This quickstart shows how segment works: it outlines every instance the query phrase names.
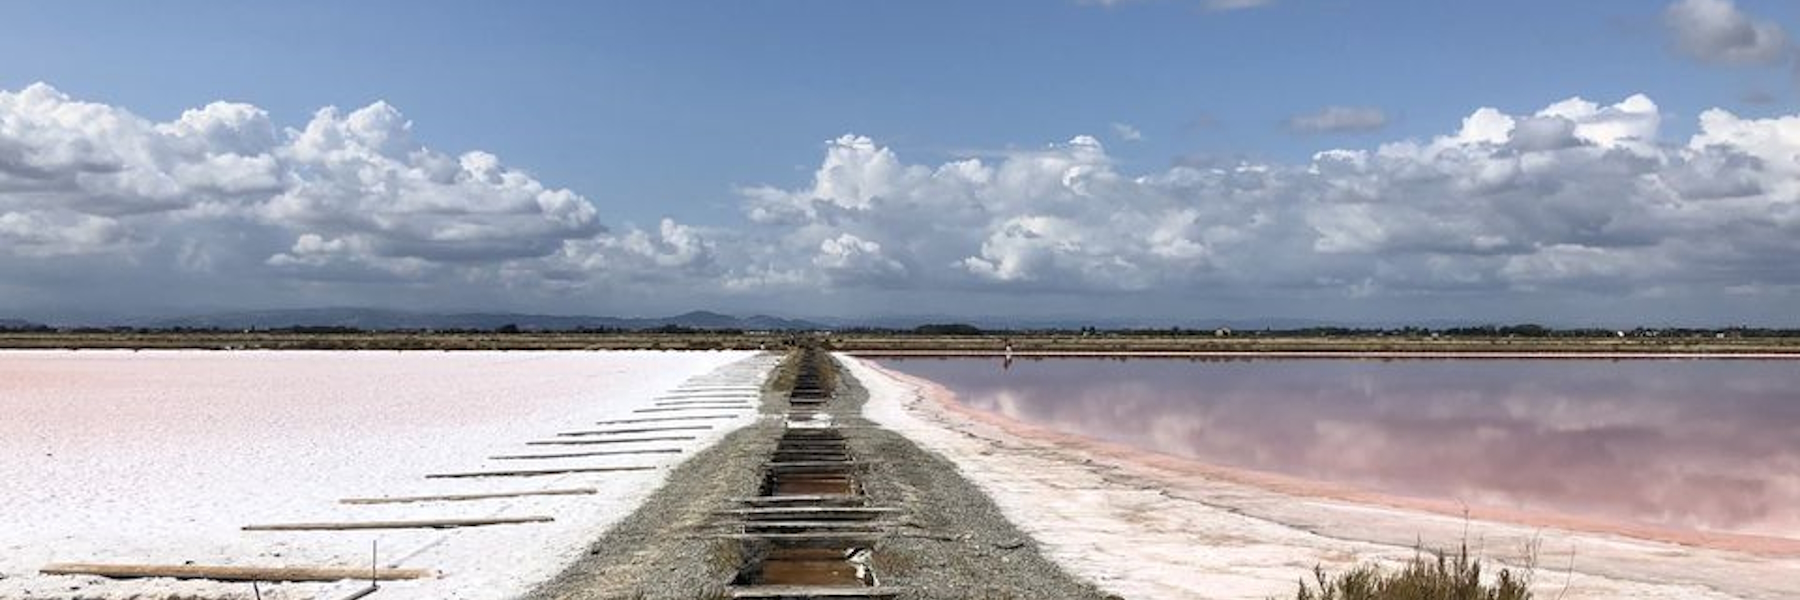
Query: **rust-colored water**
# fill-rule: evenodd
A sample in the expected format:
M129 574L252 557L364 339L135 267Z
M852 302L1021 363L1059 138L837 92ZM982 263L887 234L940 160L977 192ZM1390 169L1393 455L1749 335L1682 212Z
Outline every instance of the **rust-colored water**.
M787 473L776 476L771 494L777 496L800 495L854 494L854 485L847 476L838 474L802 473Z
M844 559L845 551L841 549L819 549L790 548L772 550L761 566L760 583L771 585L855 586L864 584L857 576L855 567Z

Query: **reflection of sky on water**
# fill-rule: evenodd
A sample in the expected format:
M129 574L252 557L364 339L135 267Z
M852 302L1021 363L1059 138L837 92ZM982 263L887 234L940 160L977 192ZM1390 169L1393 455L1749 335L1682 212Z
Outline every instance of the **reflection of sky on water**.
M975 359L891 359L883 365L942 383L966 404L1033 424L1214 463L1358 486L1389 493L1702 530L1717 530L1800 538L1800 362L1661 360L1233 360L1229 361L1062 359L1016 361L1003 371L1000 361Z

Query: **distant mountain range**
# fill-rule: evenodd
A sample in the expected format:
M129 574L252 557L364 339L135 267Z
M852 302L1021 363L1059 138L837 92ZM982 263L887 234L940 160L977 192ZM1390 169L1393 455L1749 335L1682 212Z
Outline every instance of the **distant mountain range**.
M0 318L0 330L22 330L41 329L46 327L39 323L16 319Z
M815 330L826 326L807 321L760 315L741 317L705 311L695 311L669 317L649 318L525 314L521 313L430 313L368 308L321 308L232 312L152 320L132 325L155 328L234 329L266 329L300 327L341 327L368 330L441 330L452 329L491 330L511 325L523 330L560 331L583 329L608 329L641 330L671 327L702 329L779 330Z
M1295 318L1159 318L1104 315L1049 315L1045 316L913 314L854 317L789 318L765 315L737 316L707 311L694 311L668 317L624 317L493 312L423 312L375 308L337 307L325 308L217 312L178 317L80 317L49 322L50 327L121 327L212 329L224 330L338 327L365 330L494 330L509 325L528 331L563 331L588 329L644 330L673 327L712 330L784 331L847 330L860 328L906 330L928 324L969 324L988 330L1074 329L1092 327L1104 330L1175 328L1208 331L1221 327L1241 331L1270 330L1294 330L1328 327L1363 328L1391 328L1409 325L1437 329L1486 325L1475 320L1428 320L1403 324L1375 321L1352 322ZM39 321L0 317L0 331L44 328Z

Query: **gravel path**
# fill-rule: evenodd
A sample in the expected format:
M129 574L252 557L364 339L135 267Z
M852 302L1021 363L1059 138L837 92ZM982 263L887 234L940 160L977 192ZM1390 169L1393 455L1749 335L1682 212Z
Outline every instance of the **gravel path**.
M1113 598L1062 571L1038 552L1034 542L1005 519L996 505L958 473L956 466L940 456L922 450L899 434L873 426L859 415L868 393L840 368L840 386L830 409L859 462L865 463L858 477L873 505L902 507L906 524L874 547L872 563L883 585L904 588L903 600L1049 598L1078 600ZM581 560L525 597L531 600L648 599L722 598L739 569L759 549L738 542L713 539L712 512L727 507L731 498L755 495L762 481L762 466L772 453L787 406L785 394L769 393L764 398L765 421L743 428L681 465L642 507L599 540Z

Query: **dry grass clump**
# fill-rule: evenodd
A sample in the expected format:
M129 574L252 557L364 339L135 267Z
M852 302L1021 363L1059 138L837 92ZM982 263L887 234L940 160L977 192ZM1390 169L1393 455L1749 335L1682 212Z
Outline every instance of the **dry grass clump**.
M1376 565L1364 565L1334 577L1321 568L1314 568L1314 582L1301 581L1295 600L1528 600L1533 597L1530 591L1530 571L1518 572L1503 568L1488 582L1483 582L1483 568L1480 559L1470 557L1466 543L1454 555L1435 551L1428 556L1421 552L1400 569L1391 571Z

